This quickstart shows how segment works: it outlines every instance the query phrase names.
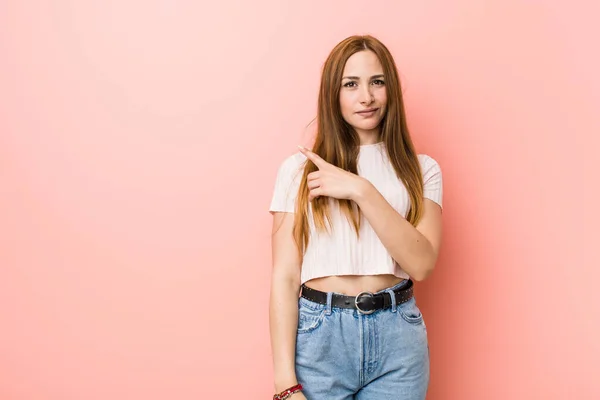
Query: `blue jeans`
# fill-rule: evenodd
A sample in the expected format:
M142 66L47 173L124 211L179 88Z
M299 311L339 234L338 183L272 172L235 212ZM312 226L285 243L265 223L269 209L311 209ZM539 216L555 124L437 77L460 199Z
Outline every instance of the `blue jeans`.
M299 312L296 346L296 373L298 381L304 386L303 392L308 400L425 400L429 379L429 350L425 322L414 297L403 304L367 315L359 313L355 310L332 307L330 292L327 305L316 303L301 297L298 302ZM403 285L405 281L393 287L379 291L394 297L392 290Z

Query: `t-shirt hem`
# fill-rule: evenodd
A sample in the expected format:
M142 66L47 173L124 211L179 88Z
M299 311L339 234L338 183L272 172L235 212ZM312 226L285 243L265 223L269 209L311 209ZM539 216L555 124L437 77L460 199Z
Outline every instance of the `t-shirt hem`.
M336 274L327 274L327 273L311 275L307 276L308 277L301 276L301 285L313 279L322 278L330 276L366 276L389 275L393 275L399 278L410 279L410 276L406 272L402 271L398 272L399 271L391 271L388 270L384 271L371 271L367 273L358 273Z

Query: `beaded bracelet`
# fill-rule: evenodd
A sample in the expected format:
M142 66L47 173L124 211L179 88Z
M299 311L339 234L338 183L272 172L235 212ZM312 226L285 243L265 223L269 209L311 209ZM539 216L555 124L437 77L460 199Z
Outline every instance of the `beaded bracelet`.
M291 395L302 390L302 386L301 384L297 384L297 385L291 387L285 390L280 393L273 396L273 400L284 400L288 399Z

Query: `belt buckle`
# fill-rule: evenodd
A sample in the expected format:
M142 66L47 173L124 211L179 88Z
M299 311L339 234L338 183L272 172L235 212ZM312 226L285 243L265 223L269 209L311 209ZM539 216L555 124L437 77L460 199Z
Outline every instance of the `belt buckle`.
M374 308L373 310L365 311L360 308L358 304L359 297L362 295L367 295L367 296L372 298L374 296L373 293L364 291L356 295L355 300L355 305L359 313L362 314L368 315L373 313L375 312Z

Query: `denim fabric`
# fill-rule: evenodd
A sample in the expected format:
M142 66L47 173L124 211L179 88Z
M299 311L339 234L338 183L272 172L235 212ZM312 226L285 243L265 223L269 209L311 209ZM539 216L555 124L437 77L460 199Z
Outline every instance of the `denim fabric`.
M303 392L308 400L425 400L429 379L429 351L425 322L414 297L401 305L383 310L379 310L369 315L361 314L355 310L331 307L331 292L327 306L300 297L298 304L299 312L296 346L296 372L298 380L304 387ZM392 290L403 285L405 281L393 287L381 291L393 297Z

